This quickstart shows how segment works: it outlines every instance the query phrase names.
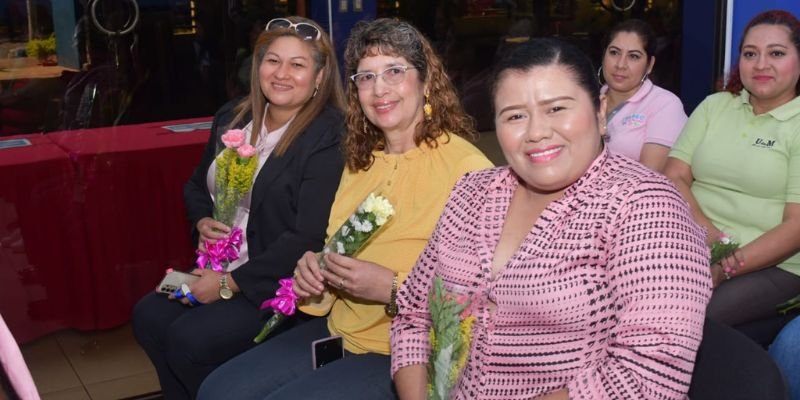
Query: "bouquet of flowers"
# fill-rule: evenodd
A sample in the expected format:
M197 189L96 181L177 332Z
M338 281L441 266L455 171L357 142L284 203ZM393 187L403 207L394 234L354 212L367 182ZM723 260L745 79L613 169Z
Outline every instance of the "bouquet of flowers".
M449 399L449 393L455 385L467 361L471 342L471 330L476 317L471 314L470 301L466 295L455 296L447 291L441 278L435 277L429 299L429 308L431 316L432 326L430 332L430 344L432 350L428 365L428 400L444 400Z
M257 166L256 150L252 145L245 143L246 136L242 130L235 129L227 131L221 138L226 148L215 159L216 164L215 183L216 190L214 203L213 218L231 227L240 202L250 190ZM234 227L229 235L213 244L206 241L204 244L205 250L197 249L198 257L196 263L199 268L211 268L215 271L222 272L230 262L235 261L239 256L239 251L242 241L242 232L240 228Z
M325 245L319 258L320 268L327 268L323 256L332 252L349 256L355 255L381 227L385 225L394 214L394 209L390 202L384 197L371 192L351 216L341 226Z
M733 241L726 233L721 233L720 240L712 244L710 251L710 266L718 263L722 260L727 257L740 247L740 243ZM725 271L729 273L731 271Z
M325 245L318 259L320 267L325 269L324 255L333 252L348 256L355 256L379 230L388 223L395 211L390 202L383 196L370 193L351 216L347 219ZM265 324L261 331L254 339L254 343L260 343L278 326L289 316L293 315L296 310L297 297L292 288L293 278L286 278L279 281L281 287L277 290L275 298L266 300L261 304L261 309L274 309L274 314Z

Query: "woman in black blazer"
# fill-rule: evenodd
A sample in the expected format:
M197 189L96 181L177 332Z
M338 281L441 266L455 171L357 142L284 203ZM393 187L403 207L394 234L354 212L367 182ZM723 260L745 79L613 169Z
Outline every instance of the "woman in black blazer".
M200 163L183 190L194 243L212 242L225 236L232 227L212 219L215 157L224 148L220 138L228 129L241 128L257 151L260 163L250 194L240 203L233 225L243 228L245 245L240 251L240 260L231 264L225 274L206 269L192 271L201 278L191 285L191 293L202 305L193 307L184 299L177 301L157 292L145 296L134 309L133 324L135 336L156 367L163 393L167 399L193 399L202 380L217 366L254 345L252 341L270 314L259 310L260 303L275 295L279 279L291 276L296 262L308 248L321 249L331 206L343 168L340 138L343 131L343 95L335 54L327 36L312 20L293 18L271 20L256 42L252 67L250 96L237 103L231 102L222 107L215 116L211 135ZM262 129L253 129L255 121L263 121Z

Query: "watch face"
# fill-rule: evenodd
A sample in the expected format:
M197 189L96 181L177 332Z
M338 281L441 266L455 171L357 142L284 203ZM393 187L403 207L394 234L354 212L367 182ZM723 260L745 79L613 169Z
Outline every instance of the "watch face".
M227 300L233 297L233 292L230 288L224 287L219 289L219 293L220 297L225 300Z

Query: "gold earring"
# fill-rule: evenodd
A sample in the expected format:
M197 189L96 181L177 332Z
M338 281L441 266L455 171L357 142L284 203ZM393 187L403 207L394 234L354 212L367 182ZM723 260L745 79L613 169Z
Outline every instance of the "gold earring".
M425 96L425 103L423 107L424 116L426 121L430 121L432 118L433 107L432 106L429 102L427 93Z

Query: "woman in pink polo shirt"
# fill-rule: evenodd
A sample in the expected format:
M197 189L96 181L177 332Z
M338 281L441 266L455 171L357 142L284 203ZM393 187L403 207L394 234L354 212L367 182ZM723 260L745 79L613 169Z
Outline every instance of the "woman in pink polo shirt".
M611 151L631 158L658 172L662 172L670 149L688 119L680 99L672 93L653 84L648 78L655 64L656 39L654 31L646 22L636 19L629 19L615 26L609 34L601 67L597 76L606 82L600 92L607 96L608 106L607 116L608 146Z

